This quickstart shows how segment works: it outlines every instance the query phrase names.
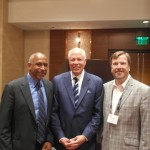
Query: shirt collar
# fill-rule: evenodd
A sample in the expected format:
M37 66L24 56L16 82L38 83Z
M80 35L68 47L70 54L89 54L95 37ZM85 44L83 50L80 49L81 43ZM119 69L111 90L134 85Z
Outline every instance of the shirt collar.
M114 88L117 88L122 91L124 90L127 84L127 83L131 77L130 73L127 78L124 82L125 83L120 84L122 85L117 86L115 82L115 79L113 83Z
M71 72L70 70L71 76L72 81L75 76L76 78L77 76L78 80L83 79L85 71L83 70L80 75L76 76L72 73L72 70Z
M30 87L35 87L38 81L32 78L30 74L28 72L27 76L27 80L28 78L29 84L32 86ZM41 81L40 79L41 86L43 86L42 82Z

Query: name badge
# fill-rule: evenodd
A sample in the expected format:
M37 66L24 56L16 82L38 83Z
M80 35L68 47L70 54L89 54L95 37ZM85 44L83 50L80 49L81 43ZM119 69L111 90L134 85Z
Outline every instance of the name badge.
M118 118L118 116L113 114L109 114L107 120L107 122L112 124L117 125L118 121L119 116Z

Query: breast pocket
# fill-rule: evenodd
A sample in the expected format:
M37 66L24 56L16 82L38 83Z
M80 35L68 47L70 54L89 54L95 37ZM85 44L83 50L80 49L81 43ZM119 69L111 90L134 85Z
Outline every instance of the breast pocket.
M126 145L137 147L139 146L139 140L130 138L124 138L125 144Z
M87 92L84 97L82 103L83 105L87 106L91 106L92 108L94 101L94 95L95 97L94 93L89 93Z
M119 114L120 118L123 118L123 121L126 122L133 122L131 121L135 122L136 120L139 121L137 120L139 117L139 111L138 107L126 107L124 106L120 109Z

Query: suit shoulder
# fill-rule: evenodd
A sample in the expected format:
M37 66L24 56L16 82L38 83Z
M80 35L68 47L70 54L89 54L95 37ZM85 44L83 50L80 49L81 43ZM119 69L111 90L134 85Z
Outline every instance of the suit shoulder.
M132 79L132 81L133 85L137 87L146 89L150 89L150 86L147 85L135 79Z
M52 81L45 79L43 79L43 82L47 85L51 86L52 88L53 84Z
M47 83L52 83L52 81L47 79L44 79L43 77L43 81Z
M21 77L17 79L15 79L13 80L8 83L8 85L16 85L20 84L26 80L27 80L26 77Z
M104 87L105 87L109 86L113 84L114 80L110 80L112 81L109 81L105 83L104 82Z
M94 80L98 80L102 82L103 82L103 79L100 77L96 75L89 73L87 73L87 76L92 79Z
M66 72L59 74L55 76L54 76L53 80L58 79L60 79L70 74L68 73L70 72Z
M5 84L4 89L4 90L8 89L6 90L11 89L15 89L19 88L22 84L27 84L28 83L26 77L20 77L22 78L15 79L11 81L10 82Z
M43 81L47 83L53 83L51 81L43 78Z

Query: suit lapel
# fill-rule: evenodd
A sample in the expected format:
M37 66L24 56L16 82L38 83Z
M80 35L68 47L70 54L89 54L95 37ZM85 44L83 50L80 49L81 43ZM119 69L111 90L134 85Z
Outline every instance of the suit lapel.
M80 93L79 97L78 106L76 107L78 107L83 99L83 98L87 91L89 86L90 78L88 78L88 76L86 72L85 72L82 84Z
M122 107L122 106L125 102L133 89L132 85L133 86L132 82L133 80L134 79L130 78L125 88L125 91L123 93L123 97L122 98L120 107Z
M113 87L113 81L107 86L110 86L106 88L109 89L107 93L105 90L106 94L105 92L106 98L106 100L108 104L108 106L111 106L112 105L112 101Z
M49 117L50 111L49 113L50 109L49 111L50 101L50 91L49 90L51 89L48 88L47 81L46 83L44 79L43 81L45 90L47 99L47 122L46 123L50 122L49 121L50 115Z
M69 96L71 100L74 107L75 107L74 98L72 85L70 72L69 71L63 79L63 82Z
M28 105L32 115L34 119L35 120L36 120L34 106L31 94L29 86L27 79L26 77L25 79L20 88L21 88L23 94Z

